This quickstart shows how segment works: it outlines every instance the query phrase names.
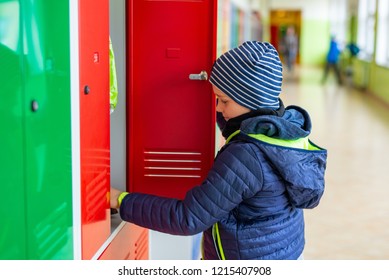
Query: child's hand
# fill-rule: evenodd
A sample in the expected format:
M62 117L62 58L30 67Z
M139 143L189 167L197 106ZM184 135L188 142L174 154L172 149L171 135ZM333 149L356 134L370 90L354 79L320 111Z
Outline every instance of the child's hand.
M123 191L116 189L111 187L110 192L110 207L115 209L119 208L119 204L118 199L119 196Z

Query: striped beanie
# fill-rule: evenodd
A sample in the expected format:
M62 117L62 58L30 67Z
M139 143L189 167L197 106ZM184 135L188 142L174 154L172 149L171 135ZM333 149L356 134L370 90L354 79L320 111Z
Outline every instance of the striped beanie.
M281 92L282 80L282 65L277 51L270 43L255 41L246 41L245 43L221 55L215 62L212 69L210 77L210 82L220 90L236 102L241 105L252 110L256 110L260 108L279 109L279 96Z

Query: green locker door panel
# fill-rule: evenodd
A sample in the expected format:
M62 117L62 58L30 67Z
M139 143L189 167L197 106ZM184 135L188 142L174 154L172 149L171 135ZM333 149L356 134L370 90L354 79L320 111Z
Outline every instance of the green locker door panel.
M19 24L19 5L18 1L8 1L0 0L0 86L0 147L1 151L0 162L0 187L2 198L0 205L0 259L26 259L26 241L25 234L26 230L25 209L24 176L23 140L24 114L22 106L22 92L23 90L21 72L21 61L20 42L18 34Z
M27 245L27 259L73 259L72 198L71 150L70 79L69 17L69 1L52 1L40 0L34 1L24 0L23 4L24 34L24 49L26 65L25 70L25 101L23 105L26 116L25 126L26 176L26 187Z
M0 176L2 200L0 204L0 259L73 259L72 199L70 119L70 71L69 36L69 2L65 0L58 1L0 0L0 127L1 131L0 144L1 149L0 166Z

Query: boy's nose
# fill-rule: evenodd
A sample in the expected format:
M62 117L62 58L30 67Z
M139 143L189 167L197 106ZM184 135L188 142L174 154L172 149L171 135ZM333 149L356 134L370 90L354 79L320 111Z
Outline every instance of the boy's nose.
M218 104L218 100L216 100L216 111L218 112L222 112L221 108L219 107L221 107L219 103Z

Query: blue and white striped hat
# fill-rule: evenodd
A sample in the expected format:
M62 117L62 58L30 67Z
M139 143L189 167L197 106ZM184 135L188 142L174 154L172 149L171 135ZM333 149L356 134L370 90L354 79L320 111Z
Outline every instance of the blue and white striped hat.
M255 41L248 41L237 47L221 55L215 62L212 69L210 77L210 82L240 105L253 110L261 108L279 109L279 96L281 92L282 80L282 65L277 51L270 43Z

